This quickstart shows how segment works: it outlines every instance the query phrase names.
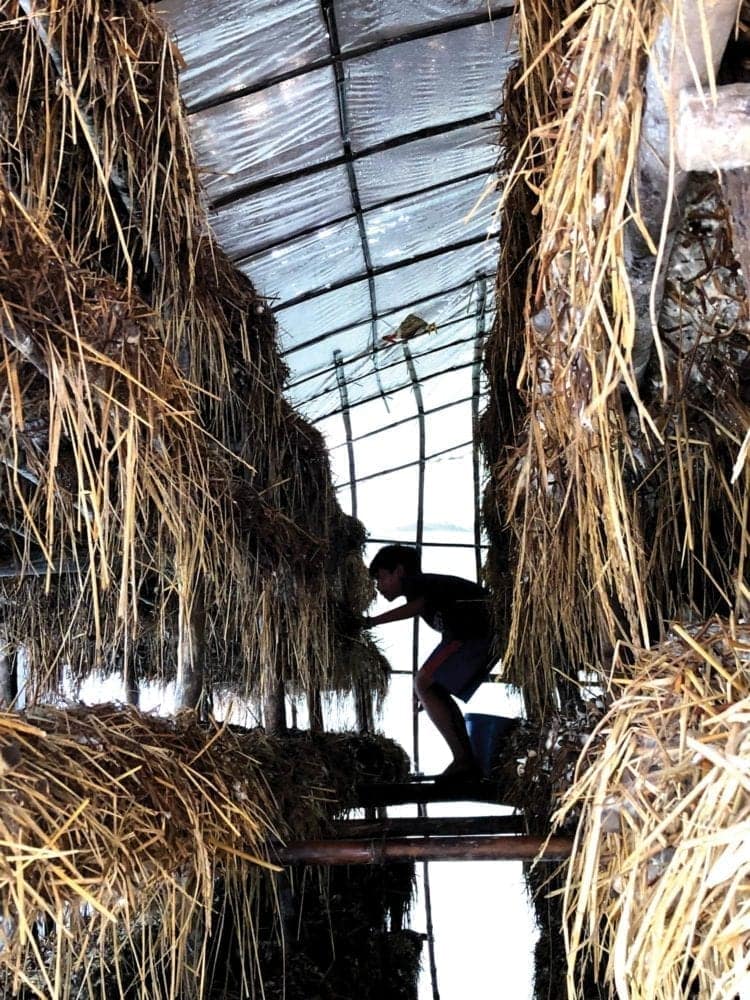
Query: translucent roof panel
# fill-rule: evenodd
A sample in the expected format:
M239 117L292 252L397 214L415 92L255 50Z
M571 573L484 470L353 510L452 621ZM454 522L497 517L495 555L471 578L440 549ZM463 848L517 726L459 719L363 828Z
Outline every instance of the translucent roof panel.
M412 312L437 326L437 331L424 333L410 340L411 351L419 370L422 365L430 372L472 357L478 324L479 294L478 285L474 283L457 292L432 298L413 308L398 311L392 318L377 321L377 355L373 360L371 342L372 328L369 321L339 332L286 355L287 363L292 365L294 373L287 395L294 403L304 402L306 412L311 419L319 419L325 414L338 411L341 403L334 363L334 351L341 351L343 364L342 372L347 384L349 403L356 404L360 399L375 397L386 387L390 390L409 382L401 343L391 345L381 339L386 334L392 334L406 314ZM489 326L492 303L492 281L487 281L484 328Z
M496 264L497 252L494 242L488 239L469 247L447 252L416 263L397 268L379 276L377 287L377 304L379 310L396 309L404 303L411 302L423 297L438 294L442 289L468 283L478 271L491 272Z
M332 68L325 67L281 82L266 89L192 115L190 120L195 150L210 201L227 198L249 184L324 162L340 153L341 141L335 81Z
M456 22L471 16L479 18L494 14L497 19L510 12L512 5L508 3L491 3L486 0L410 0L409 4L400 0L357 0L356 4L343 0L334 0L334 4L341 47L343 51L401 36L419 28L436 22L447 27Z
M473 475L473 451L471 445L466 445L425 463L424 527L426 539L437 536L444 540L466 542L473 540L473 518L474 498Z
M351 194L345 167L339 166L317 173L305 175L278 186L271 187L230 204L212 213L211 219L212 227L225 250L235 259L250 255L298 234L353 214Z
M217 98L260 83L278 74L281 69L300 68L329 55L329 43L318 0L253 0L250 17L247 0L203 0L199 3L186 3L182 0L162 0L155 9L165 18L176 38L186 66L180 77L181 93L188 107L213 101Z
M447 370L438 377L422 380L421 385L421 391L425 410L438 408L444 404L459 398L467 398L471 396L471 384L472 370L470 364L456 370Z
M320 308L315 300L292 307L277 311L277 318L285 332L284 345L287 362L292 364L295 373L292 382L314 371L330 366L334 349L342 350L345 360L355 358L363 352L369 356L371 349L372 324L368 322L357 323L353 309L350 314L353 318L347 321L345 310L347 289L343 288L327 294L325 306L322 311L335 325L336 333L317 331L317 336L302 324L308 307ZM476 312L481 289L483 285L488 314L492 306L494 290L493 278L472 272L459 286L432 296L418 296L417 300L392 310L380 310L380 315L375 324L377 345L381 348L385 346L384 338L395 333L402 321L410 314L416 314L428 323L439 326ZM294 345L288 335L294 331L304 333ZM331 298L341 302L341 308L330 306ZM366 285L357 284L357 296Z
M505 71L513 56L509 41L510 18L496 23L486 23L385 48L347 61L345 78L345 95L349 112L350 136L354 150L361 150L397 136L491 112L499 105Z
M497 159L496 126L493 122L484 122L425 137L391 148L368 154L355 160L354 167L361 202L364 208L391 200L406 193L431 187L476 170L489 170Z
M418 480L418 470L416 465L383 476L357 483L358 518L366 525L377 525L385 531L398 537L413 537L417 512ZM339 499L343 500L348 493L342 484L339 488Z
M365 266L357 221L351 219L287 242L242 261L240 267L251 279L262 294L287 301L345 280L365 271Z
M417 373L421 377L462 361L468 352L472 353L476 322L469 318L445 326L435 333L423 335L410 341L410 351ZM399 344L378 351L376 372L371 356L344 367L350 404L354 404L361 399L371 397L381 390L392 391L409 384L409 376L404 360L403 346Z
M282 351L287 351L294 346L325 336L328 332L366 321L371 316L371 308L368 281L362 280L317 296L308 301L284 308L276 308L275 313L279 326ZM296 365L296 361L291 356L287 358L289 364Z
M419 428L416 420L398 424L390 429L387 424L388 414L384 409L383 415L385 426L377 436L366 438L357 442L355 457L355 466L357 478L362 479L390 469L395 465L417 459L419 454Z
M440 247L444 247L487 234L492 224L496 198L486 198L478 205L479 199L485 190L487 178L482 176L450 184L433 191L416 195L366 213L364 219L373 266L380 267Z
M315 378L304 377L301 383L293 381L287 392L290 399L305 401L307 415L317 417L339 408L339 394L335 374L334 351L341 351L343 356L350 352L360 359L345 366L346 381L356 385L357 373L365 372L369 375L373 370L369 347L370 324L332 335L324 345L310 345L287 357L287 364L292 364L297 379L305 368L311 376L315 372Z

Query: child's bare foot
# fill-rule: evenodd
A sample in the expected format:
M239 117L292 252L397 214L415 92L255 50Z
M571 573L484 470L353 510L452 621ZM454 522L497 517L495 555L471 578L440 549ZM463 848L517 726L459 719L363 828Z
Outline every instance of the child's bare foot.
M480 780L482 776L479 766L473 758L466 759L454 759L446 768L437 779L438 781L451 782Z

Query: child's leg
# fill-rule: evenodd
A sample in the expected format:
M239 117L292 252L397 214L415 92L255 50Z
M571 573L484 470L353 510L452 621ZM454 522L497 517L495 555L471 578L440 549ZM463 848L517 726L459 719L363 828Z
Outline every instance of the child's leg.
M439 685L434 683L431 676L422 669L417 673L415 684L416 694L426 713L448 745L454 759L449 770L458 772L473 770L476 766L463 715L458 706L449 693Z

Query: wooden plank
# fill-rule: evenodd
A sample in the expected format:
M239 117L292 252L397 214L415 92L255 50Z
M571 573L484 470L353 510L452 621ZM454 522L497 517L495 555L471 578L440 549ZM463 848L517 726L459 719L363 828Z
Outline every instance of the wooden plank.
M390 840L317 840L292 842L277 850L277 858L280 864L293 864L297 863L331 865L346 864L381 864L410 861L504 860L527 860L556 861L569 857L573 842L567 838L553 837L546 841L541 837L519 836L488 836L484 837L429 837L416 839L402 838Z
M503 802L499 785L488 782L476 782L461 784L452 784L433 782L412 782L400 784L382 784L360 785L358 792L358 805L362 807L462 801L472 801L511 805Z
M438 835L516 834L525 832L525 822L523 816L517 815L500 816L458 817L402 817L379 820L345 820L337 822L334 827L334 834L345 839L387 837L400 837Z

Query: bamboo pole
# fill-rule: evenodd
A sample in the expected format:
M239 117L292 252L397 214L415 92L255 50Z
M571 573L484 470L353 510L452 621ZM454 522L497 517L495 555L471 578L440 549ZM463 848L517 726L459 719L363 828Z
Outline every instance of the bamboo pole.
M519 834L525 831L524 817L518 815L500 816L456 817L402 817L379 820L356 819L339 821L334 826L334 835L347 839L392 836L401 837L434 835L446 835Z
M188 603L181 599L179 616L180 642L178 668L175 689L175 706L177 710L198 709L205 684L204 672L206 648L205 643L205 609L200 584L195 591L192 602Z
M676 131L676 153L678 161L683 170L696 171L732 170L747 167L750 163L750 84L742 82L718 87L715 100L705 93L692 89L684 89L679 96L679 112Z
M286 700L285 685L282 677L277 676L274 686L265 693L263 701L263 714L265 730L269 733L276 734L283 733L286 729Z
M536 859L543 861L556 861L569 857L573 841L559 837L544 838L524 836L488 836L484 837L438 837L414 839L401 838L390 840L315 840L291 842L277 851L278 862L289 865L297 863L331 865L346 864L383 864L391 862L413 861L504 860L524 861Z

